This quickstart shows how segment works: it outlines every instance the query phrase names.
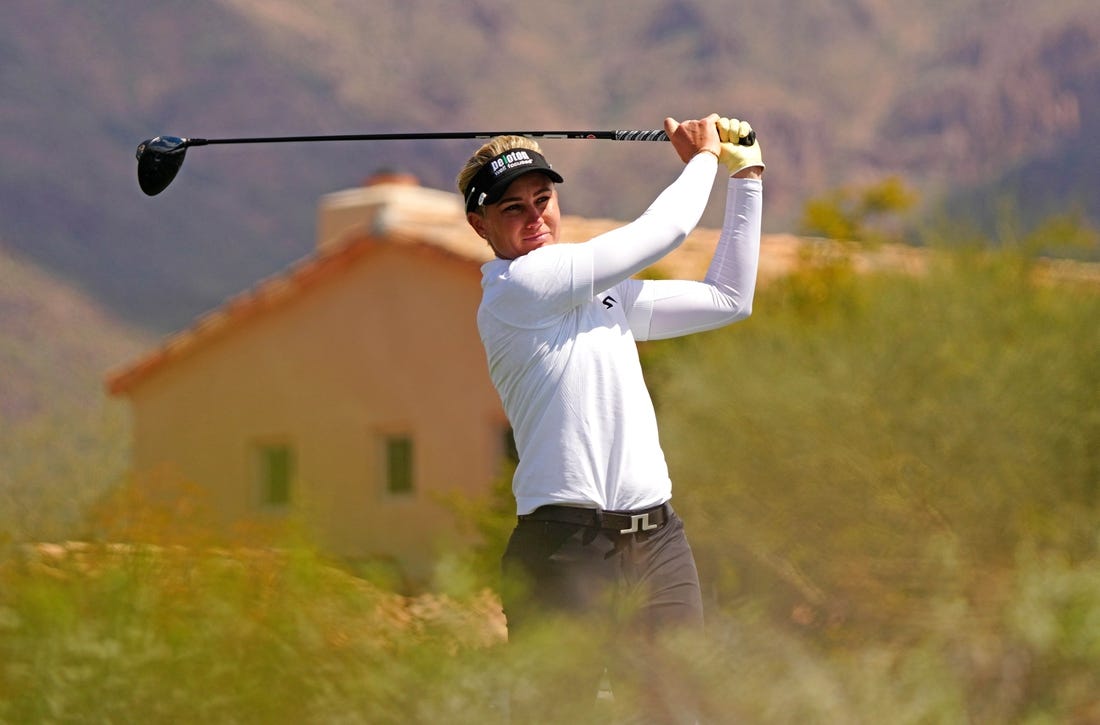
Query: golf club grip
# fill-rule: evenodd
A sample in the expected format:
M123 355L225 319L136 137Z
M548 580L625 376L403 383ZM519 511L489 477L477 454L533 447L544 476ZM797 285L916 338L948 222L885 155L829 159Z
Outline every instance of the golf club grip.
M669 138L664 130L617 130L612 132L614 140L623 141L668 141Z
M668 141L669 138L664 130L618 130L612 132L614 140L631 141ZM749 135L739 139L739 145L746 146L751 146L755 143L756 137L756 131L750 131Z

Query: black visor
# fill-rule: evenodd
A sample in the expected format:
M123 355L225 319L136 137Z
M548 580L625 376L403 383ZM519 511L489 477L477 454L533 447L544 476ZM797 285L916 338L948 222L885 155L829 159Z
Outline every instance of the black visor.
M513 181L520 176L532 172L541 172L557 183L563 183L563 178L551 166L541 154L529 149L512 148L505 151L486 162L473 178L467 190L465 202L467 212L474 212L478 207L498 201Z

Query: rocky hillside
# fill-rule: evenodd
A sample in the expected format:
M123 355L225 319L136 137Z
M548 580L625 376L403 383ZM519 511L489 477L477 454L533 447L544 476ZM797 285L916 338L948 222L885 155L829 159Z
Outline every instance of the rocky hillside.
M0 239L129 319L162 332L173 328L305 252L312 245L315 203L322 193L355 184L382 165L414 172L427 184L446 189L472 144L451 142L193 148L177 182L159 198L145 198L135 184L134 147L157 133L204 137L394 131L657 127L665 115L689 116L712 110L749 118L761 133L769 166L768 230L790 231L806 198L831 188L900 174L922 191L927 211L945 200L963 200L969 215L1017 198L1026 217L1077 204L1097 218L1098 147L1090 132L1100 120L1100 7L1090 0L1064 0L1055 5L981 0L916 4L861 0L815 5L787 0L748 4L714 0L561 1L550 12L543 5L475 0L460 4L442 0L317 0L200 0L189 2L10 0L0 32ZM652 145L561 141L546 143L567 180L562 197L571 213L619 218L633 217L674 172L678 163L669 151Z

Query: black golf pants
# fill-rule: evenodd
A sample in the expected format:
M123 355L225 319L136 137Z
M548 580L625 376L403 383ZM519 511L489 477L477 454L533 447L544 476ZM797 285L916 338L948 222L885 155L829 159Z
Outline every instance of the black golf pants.
M512 700L512 723L607 720L602 708L612 707L597 696L601 679L606 673L612 689L615 711L637 710L656 722L692 722L696 721L682 683L677 683L677 674L663 667L659 643L664 636L702 628L703 614L698 573L681 519L669 507L667 521L657 529L624 534L616 529L540 520L519 520L502 559L502 596L517 677Z

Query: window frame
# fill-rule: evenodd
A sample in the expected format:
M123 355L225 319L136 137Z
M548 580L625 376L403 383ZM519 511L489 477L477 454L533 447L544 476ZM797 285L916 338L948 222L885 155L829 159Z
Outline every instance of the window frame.
M383 497L396 500L405 500L416 498L419 492L416 438L409 429L395 428L380 431L376 434L379 459L378 470L378 487ZM395 470L395 466L400 466L400 470ZM399 456L395 457L395 451Z
M269 511L284 511L289 509L294 503L298 479L298 454L292 442L288 438L274 437L257 439L251 445L251 453L255 498L258 509ZM276 467L272 465L274 455L279 455L284 459L278 463L282 470L277 479L275 475ZM282 495L275 496L276 491Z

